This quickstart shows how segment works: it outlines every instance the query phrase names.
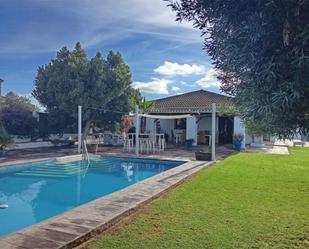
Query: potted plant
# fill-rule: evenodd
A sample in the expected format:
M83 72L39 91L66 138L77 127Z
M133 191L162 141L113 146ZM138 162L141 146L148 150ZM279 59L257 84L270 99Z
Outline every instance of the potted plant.
M241 146L243 139L244 138L242 134L235 134L233 137L233 142L234 148L236 151L240 151L241 150Z
M186 142L186 146L187 148L191 148L194 142L194 139L190 138L192 139L187 139Z
M0 157L2 157L6 155L6 148L9 146L14 144L14 142L12 138L6 131L4 128L0 128Z
M196 160L203 161L211 161L212 155L211 150L209 146L205 147L203 151L197 151L195 152L195 156Z

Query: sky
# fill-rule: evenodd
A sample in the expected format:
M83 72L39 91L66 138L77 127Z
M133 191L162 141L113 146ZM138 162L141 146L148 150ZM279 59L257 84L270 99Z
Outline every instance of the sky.
M4 79L3 92L13 91L19 94L28 95L33 91L37 67L49 63L59 49L65 45L71 50L79 40L90 59L99 50L105 57L109 50L120 51L132 72L133 87L138 88L147 99L155 99L183 93L201 89L218 92L220 85L216 78L216 71L212 68L211 61L203 47L203 39L198 30L193 28L191 23L179 23L175 21L176 14L171 10L163 0L25 0L0 0L0 78Z

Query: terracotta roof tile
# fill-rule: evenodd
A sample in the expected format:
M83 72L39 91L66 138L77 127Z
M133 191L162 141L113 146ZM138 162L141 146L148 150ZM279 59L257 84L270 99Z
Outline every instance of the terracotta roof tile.
M197 91L191 92L179 95L169 97L155 100L153 108L148 113L166 113L164 114L171 113L207 113L211 112L212 108L212 103L217 103L217 109L219 112L222 106L231 102L232 98L227 96L203 90L199 90Z

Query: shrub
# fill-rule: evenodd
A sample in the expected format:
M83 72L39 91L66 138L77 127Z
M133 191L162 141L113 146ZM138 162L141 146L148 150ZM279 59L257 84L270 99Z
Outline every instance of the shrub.
M244 138L245 137L241 134L235 134L233 137L233 141L236 142L242 142Z
M0 150L2 151L7 147L14 144L12 137L10 136L9 135L6 130L2 127L0 129Z
M36 119L33 117L32 112L23 109L12 107L6 107L2 109L1 109L0 113L1 117L1 120L4 128L9 134L23 136L34 137L37 130L38 123Z

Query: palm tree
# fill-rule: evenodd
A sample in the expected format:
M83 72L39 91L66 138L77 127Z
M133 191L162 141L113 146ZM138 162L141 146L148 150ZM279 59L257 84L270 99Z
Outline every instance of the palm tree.
M154 104L154 102L150 100L146 100L145 96L142 101L141 103L140 101L139 107L142 111L143 113L148 112L151 110ZM143 117L141 119L141 132L145 132L146 128L146 119L147 118Z

